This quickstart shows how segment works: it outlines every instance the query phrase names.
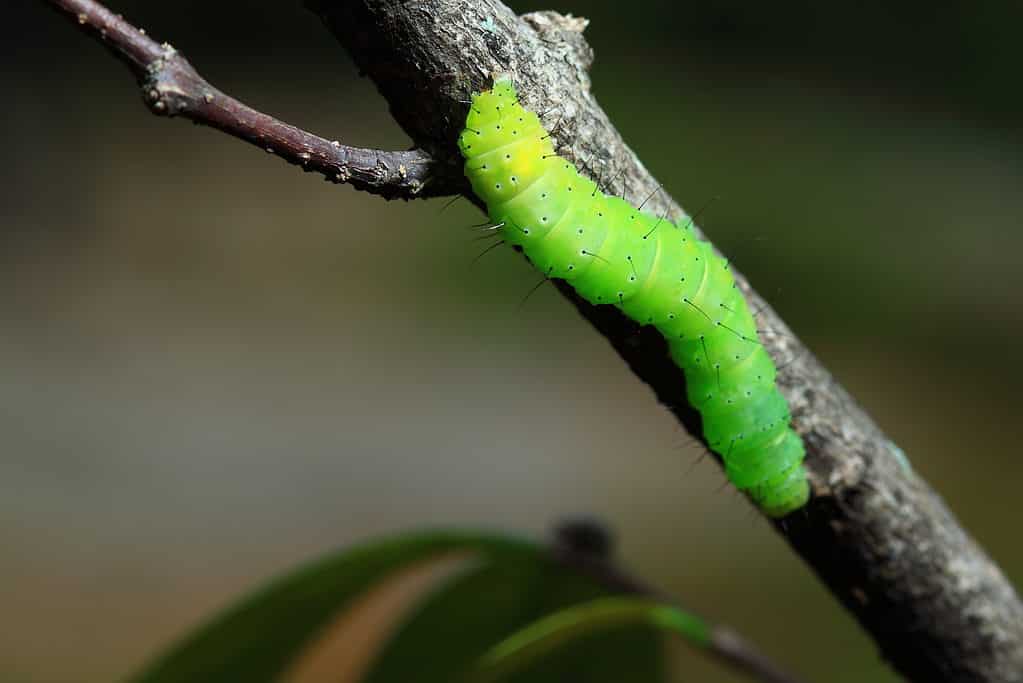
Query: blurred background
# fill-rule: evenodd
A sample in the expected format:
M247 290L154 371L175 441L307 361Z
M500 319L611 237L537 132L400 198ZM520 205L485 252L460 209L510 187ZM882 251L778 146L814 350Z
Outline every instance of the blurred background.
M263 580L318 554L387 532L444 524L494 527L539 535L564 514L591 513L614 525L623 562L712 619L733 625L779 660L815 681L895 681L859 628L741 497L724 487L721 470L681 431L597 334L548 286L519 304L538 280L523 259L504 249L471 263L482 247L466 228L481 217L467 202L389 202L326 183L217 132L148 115L126 69L39 2L15 2L4 10L0 79L5 95L0 174L0 606L0 680L19 682L105 681L132 672L158 649ZM887 431L1013 580L1022 580L1019 389L1023 374L1021 134L1023 46L1014 37L1023 9L1012 0L758 3L733 0L614 2L560 0L557 5L514 2L516 11L551 8L591 17L594 93L649 168L690 211L721 195L701 219L704 229ZM360 146L402 147L408 144L370 82L359 78L346 54L298 2L211 3L110 0L111 7L180 49L217 87L291 123ZM739 681L681 649L678 668L686 680Z

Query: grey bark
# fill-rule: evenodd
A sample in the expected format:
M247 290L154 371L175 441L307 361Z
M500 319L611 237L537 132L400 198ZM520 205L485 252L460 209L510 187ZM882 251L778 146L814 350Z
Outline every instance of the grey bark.
M885 658L907 679L922 682L948 681L1006 683L1023 681L1023 606L1003 574L961 527L938 496L914 473L900 452L737 271L736 278L768 331L763 344L781 366L778 381L791 406L794 426L806 442L813 497L806 509L776 523L777 529L873 636ZM659 186L623 141L590 92L587 70L594 55L581 34L586 22L546 11L519 17L497 0L307 0L389 102L394 118L435 162L454 169L460 164L455 139L463 124L471 91L487 88L494 73L511 74L527 107L539 112L551 111L547 125L557 122L558 149L596 180L610 167L622 175L631 197L644 197ZM560 290L610 343L693 435L701 433L698 416L687 406L682 372L669 361L664 341L654 329L638 327L611 307L592 307L563 285ZM654 193L646 206L678 218L683 213L666 192Z

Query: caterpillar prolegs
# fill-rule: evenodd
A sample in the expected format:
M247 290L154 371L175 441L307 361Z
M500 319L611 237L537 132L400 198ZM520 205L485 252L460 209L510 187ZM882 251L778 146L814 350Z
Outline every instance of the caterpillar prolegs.
M673 360L685 373L688 401L701 413L705 440L723 459L728 479L770 516L781 517L805 505L809 495L802 440L791 428L788 404L775 386L776 367L760 343L754 319L726 264L706 241L696 239L689 222L679 226L630 206L625 200L607 195L556 152L538 116L520 106L511 80L500 79L491 90L474 95L459 145L465 160L465 173L507 243L520 246L531 262L548 277L565 279L590 303L615 305L636 322L654 325L667 339Z

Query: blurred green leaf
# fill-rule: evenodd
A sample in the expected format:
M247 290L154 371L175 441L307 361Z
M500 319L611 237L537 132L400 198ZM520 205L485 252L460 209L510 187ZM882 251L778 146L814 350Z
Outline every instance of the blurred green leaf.
M564 607L579 604L609 593L605 588L553 561L541 548L535 547L502 557L500 561L479 565L447 582L425 599L379 654L362 683L405 683L412 680L422 683L449 683L467 678L485 653L533 622ZM666 679L661 640L652 627L634 622L581 632L548 657L532 663L502 680L536 683L552 683L570 680L576 683L635 681L654 682Z
M599 599L567 608L544 617L495 645L480 658L472 679L477 683L507 679L515 671L531 670L537 662L552 659L552 654L574 642L597 633L629 626L647 626L673 632L698 647L706 647L710 641L708 627L701 620L674 607L655 603L645 599L617 597Z
M199 629L158 659L136 679L140 683L216 681L268 681L276 679L313 638L356 597L395 571L411 564L454 551L473 551L482 561L501 566L509 562L527 565L543 551L535 544L514 538L481 533L441 531L409 534L369 543L331 555L283 577L240 602Z

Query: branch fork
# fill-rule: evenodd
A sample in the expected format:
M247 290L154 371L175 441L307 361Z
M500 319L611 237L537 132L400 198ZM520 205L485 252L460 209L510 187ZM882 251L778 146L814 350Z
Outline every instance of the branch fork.
M169 43L160 44L95 0L48 0L50 4L75 21L82 30L96 38L133 71L140 85L144 102L154 115L170 117L184 117L246 141L307 171L321 173L329 182L350 184L358 189L390 199L410 199L448 195L462 191L464 183L459 170L436 162L431 155L420 149L390 151L353 147L312 134L254 109L220 91L205 80L186 58Z

